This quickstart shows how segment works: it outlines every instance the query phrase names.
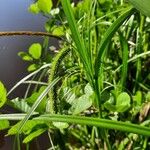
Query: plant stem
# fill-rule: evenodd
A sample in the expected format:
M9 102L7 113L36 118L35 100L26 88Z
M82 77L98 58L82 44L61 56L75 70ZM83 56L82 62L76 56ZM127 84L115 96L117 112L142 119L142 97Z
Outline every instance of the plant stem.
M105 141L107 146L107 150L111 150L111 146L108 138L108 134L106 129L104 129L104 141Z
M143 31L145 20L145 16L140 15L140 19L141 19L140 23L139 28L137 31L137 41L136 44L137 42L136 53L138 54L142 53L143 38L142 37ZM138 58L137 63L137 64L136 68L137 66L136 70L137 68L136 73L136 80L133 92L135 93L137 89L137 82L140 82L141 78L141 73L142 69L141 71L142 65L141 67L142 63L141 65L142 61L141 63L141 58Z
M59 39L63 39L59 36L58 36L45 32L40 32L26 31L8 31L6 32L0 32L0 36L12 36L19 35L34 36L46 36L55 38Z
M96 104L98 108L99 112L98 110L98 114L99 118L102 118L102 114L101 103L100 99L101 97L100 98L99 84L98 79L96 79L95 82L95 88L94 89L96 97Z
M63 122L72 123L84 125L96 126L98 127L110 129L123 131L127 132L131 132L136 134L147 135L145 136L150 136L150 129L148 127L140 126L142 125L137 125L130 123L118 121L110 120L106 119L102 119L90 117L83 117L79 116L65 115L49 114L45 114L47 115L42 115L33 119L40 120L50 121ZM0 116L2 116L1 114Z

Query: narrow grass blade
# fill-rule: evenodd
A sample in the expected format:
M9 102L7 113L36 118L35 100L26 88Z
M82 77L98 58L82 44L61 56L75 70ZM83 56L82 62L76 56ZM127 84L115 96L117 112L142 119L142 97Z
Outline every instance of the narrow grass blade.
M145 15L150 17L150 0L143 0L145 1L141 0L129 0L129 1L134 7L140 11Z
M0 114L0 120L22 120L26 115L26 113L22 113L18 114Z
M109 27L104 36L102 41L101 41L97 57L95 63L95 78L98 78L101 65L101 63L102 55L108 44L111 40L111 39L120 26L122 25L124 21L132 15L135 11L135 9L131 8L128 10L123 14Z
M33 105L30 110L25 117L21 122L20 126L18 130L18 132L19 134L27 121L31 116L34 112L35 110L43 99L49 92L50 90L61 78L56 78L56 79L52 81L42 93L37 99Z
M45 64L47 65L43 65L42 67L28 75L22 79L18 82L17 83L17 84L12 87L7 94L7 96L11 94L15 89L25 81L31 77L39 72L43 69L48 68L46 67L50 67L50 64Z
M128 59L128 53L129 49L127 40L125 39L121 33L120 34L120 39L122 50L122 62L123 68L122 66L121 80L121 85L122 91L125 86L127 76L128 68L128 61L127 63Z
M128 63L132 62L137 60L138 58L143 57L147 55L150 55L150 51L148 51L143 53L142 53L138 55L136 55L128 60ZM113 73L115 73L121 69L122 67L122 65L121 65L116 69L115 69Z
M136 72L135 83L133 91L135 93L137 89L137 83L140 82L141 78L142 66L141 58L138 58L136 64ZM142 39L143 41L142 36L142 31L141 33L140 29L137 30L136 43L136 54L140 54L142 51Z
M53 115L48 114L35 118L35 119L47 121L63 122L79 124L84 125L96 126L98 127L110 129L118 130L126 132L130 132L132 133L139 134L147 136L150 136L150 128L139 125L135 125L135 124L118 121L115 121L111 120L103 119L88 117L75 116L63 115Z
M61 0L62 6L68 21L69 26L72 34L72 37L75 43L77 48L76 50L79 54L80 59L81 59L87 73L87 76L91 79L93 75L92 72L93 72L92 69L93 68L92 65L92 61L90 59L90 55L89 57L88 52L85 48L84 42L82 38L80 36L77 26L73 13L70 2L69 0Z
M31 84L42 85L46 86L49 85L45 82L42 82L38 81L26 80L28 81L24 81L23 84Z
M90 117L74 116L68 115L46 114L47 115L42 115L33 119L38 120L39 120L59 122L63 122L79 124L84 125L95 126L103 128L112 129L121 131L134 133L136 134L140 134L146 136L150 136L150 128L148 127L142 126L145 124L138 125L130 123L118 121L115 121L106 119L102 119ZM0 120L21 120L27 115L25 114L1 114L0 116ZM149 120L146 121L149 122Z

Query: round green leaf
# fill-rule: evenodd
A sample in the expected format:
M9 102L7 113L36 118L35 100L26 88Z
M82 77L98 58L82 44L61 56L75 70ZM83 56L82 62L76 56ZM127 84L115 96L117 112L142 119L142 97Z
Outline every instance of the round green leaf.
M28 61L32 61L33 59L28 53L24 52L19 52L18 55L19 56L23 59L21 60Z
M41 56L42 48L40 44L39 43L36 43L32 44L29 48L29 54L35 59L39 59Z
M125 92L123 92L117 97L116 104L114 104L114 100L113 97L109 97L111 98L106 102L104 103L104 107L109 110L115 112L122 112L120 113L124 112L129 109L131 105L130 104L130 96Z
M9 121L7 120L0 120L0 130L3 130L9 128L10 124L9 126Z
M32 64L26 69L30 72L36 70L38 67L38 65L36 64Z
M129 104L130 104L130 97L126 92L122 92L117 98L117 100L116 105Z
M28 9L28 11L34 14L38 14L40 10L38 7L37 3L33 3L35 4L31 4Z
M62 26L58 26L60 27L55 27L53 30L52 34L58 36L63 36L64 34L64 30Z
M50 13L50 11L52 7L52 5L53 5L51 0L39 0L37 1L38 7L39 9L45 13Z
M1 81L0 83L0 108L4 105L6 101L6 97L7 93L5 88L3 84L2 83Z
M130 97L127 93L123 92L117 97L116 105L117 109L117 112L125 112L126 110L130 108Z
M92 100L89 95L83 94L85 95L82 95L79 99L78 98L74 104L73 106L72 104L72 108L74 108L73 113L75 115L80 113L84 111L90 107L92 106Z

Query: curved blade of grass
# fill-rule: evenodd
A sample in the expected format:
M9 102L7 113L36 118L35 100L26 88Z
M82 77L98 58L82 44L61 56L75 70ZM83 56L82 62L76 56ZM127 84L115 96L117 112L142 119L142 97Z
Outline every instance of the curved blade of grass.
M26 113L22 113L18 114L0 114L0 120L22 120L26 115Z
M95 126L103 128L118 130L126 132L130 132L132 133L139 134L147 136L150 136L150 128L148 127L144 127L143 124L139 125L134 124L125 122L109 120L107 119L102 119L90 117L74 116L68 115L46 114L47 115L42 115L33 119L38 120L50 121L59 122L63 122L79 124L84 125ZM22 120L27 115L25 114L1 114L0 116L0 120Z
M9 93L12 93L17 87L23 83L25 82L23 81L25 81L31 77L39 72L43 69L48 68L46 67L50 67L50 64L46 64L42 66L42 67L35 71L31 73L22 79L18 82L17 83L17 84L12 87L7 94L7 96L11 94Z
M148 52L144 52L138 55L136 55L128 60L127 62L129 63L136 60L141 57L143 57L147 55L150 55L150 51L146 51ZM115 69L113 73L115 73L121 69L123 65L121 65L116 69Z
M99 23L100 23L103 18L104 20L104 18L114 14L117 13L118 13L125 10L124 8L122 9L122 8L115 11L108 13L107 13L101 17L98 18L92 23L93 25L94 26Z
M150 128L138 125L137 125L130 123L123 122L119 121L115 121L111 120L103 119L88 117L75 116L63 115L56 115L45 114L47 115L43 115L36 118L33 119L35 119L48 121L63 122L79 124L84 125L96 126L98 127L110 129L118 130L126 132L130 132L132 133L139 134L147 136L150 136Z
M33 105L30 110L21 122L20 125L19 130L18 128L18 133L20 133L28 119L29 119L34 112L35 110L43 99L49 92L51 89L61 78L58 77L52 81L42 93L37 99Z
M101 65L101 63L102 55L108 44L111 40L111 39L120 26L122 25L124 21L132 15L135 11L135 9L133 8L131 8L128 10L123 14L109 27L104 36L102 41L101 42L98 53L95 63L95 76L96 80L98 78Z
M143 0L145 1L141 0L129 0L130 3L137 9L142 13L145 15L150 17L150 0Z
M47 86L48 84L45 82L36 81L30 80L26 80L28 81L24 81L23 84L34 84Z
M134 94L136 91L138 86L137 83L140 82L142 69L142 63L140 58L138 58L136 64L136 69L135 82L133 90ZM139 29L137 29L136 42L136 54L140 54L142 51L142 40L143 42L142 34Z
M80 36L77 26L73 13L70 2L70 0L61 0L62 6L68 21L69 26L72 34L72 37L76 45L77 49L76 50L78 54L79 52L79 56L82 61L83 64L87 73L87 77L91 80L93 76L92 65L92 61L90 60L90 56L88 54L87 50L85 48L84 42L82 38Z
M127 76L128 68L128 61L127 63L128 59L128 53L129 49L127 40L125 39L121 33L120 34L120 41L123 53L122 51L123 55L122 56L122 64L123 68L122 66L121 80L121 83L122 91L125 86Z
M136 44L136 53L138 54L143 53L141 52L145 50L142 48L144 43L143 42L144 29L145 25L145 18L146 20L145 16L140 16L140 24L138 29L137 29ZM142 76L142 60L139 58L137 61L136 66L136 70L135 83L133 91L135 94L135 92L138 88L138 87L137 83L140 82L141 82Z

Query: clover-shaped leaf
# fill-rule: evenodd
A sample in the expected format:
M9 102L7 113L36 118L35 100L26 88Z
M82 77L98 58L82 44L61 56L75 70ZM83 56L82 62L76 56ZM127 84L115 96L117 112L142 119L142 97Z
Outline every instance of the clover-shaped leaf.
M7 97L6 99L7 95L6 97L7 93L6 90L3 84L2 83L1 81L0 83L0 108L5 104Z
M37 3L39 9L45 13L50 13L51 7L52 9L53 4L51 0L38 0Z
M41 56L42 48L40 44L39 43L36 43L32 44L29 48L29 54L35 59L39 59Z

